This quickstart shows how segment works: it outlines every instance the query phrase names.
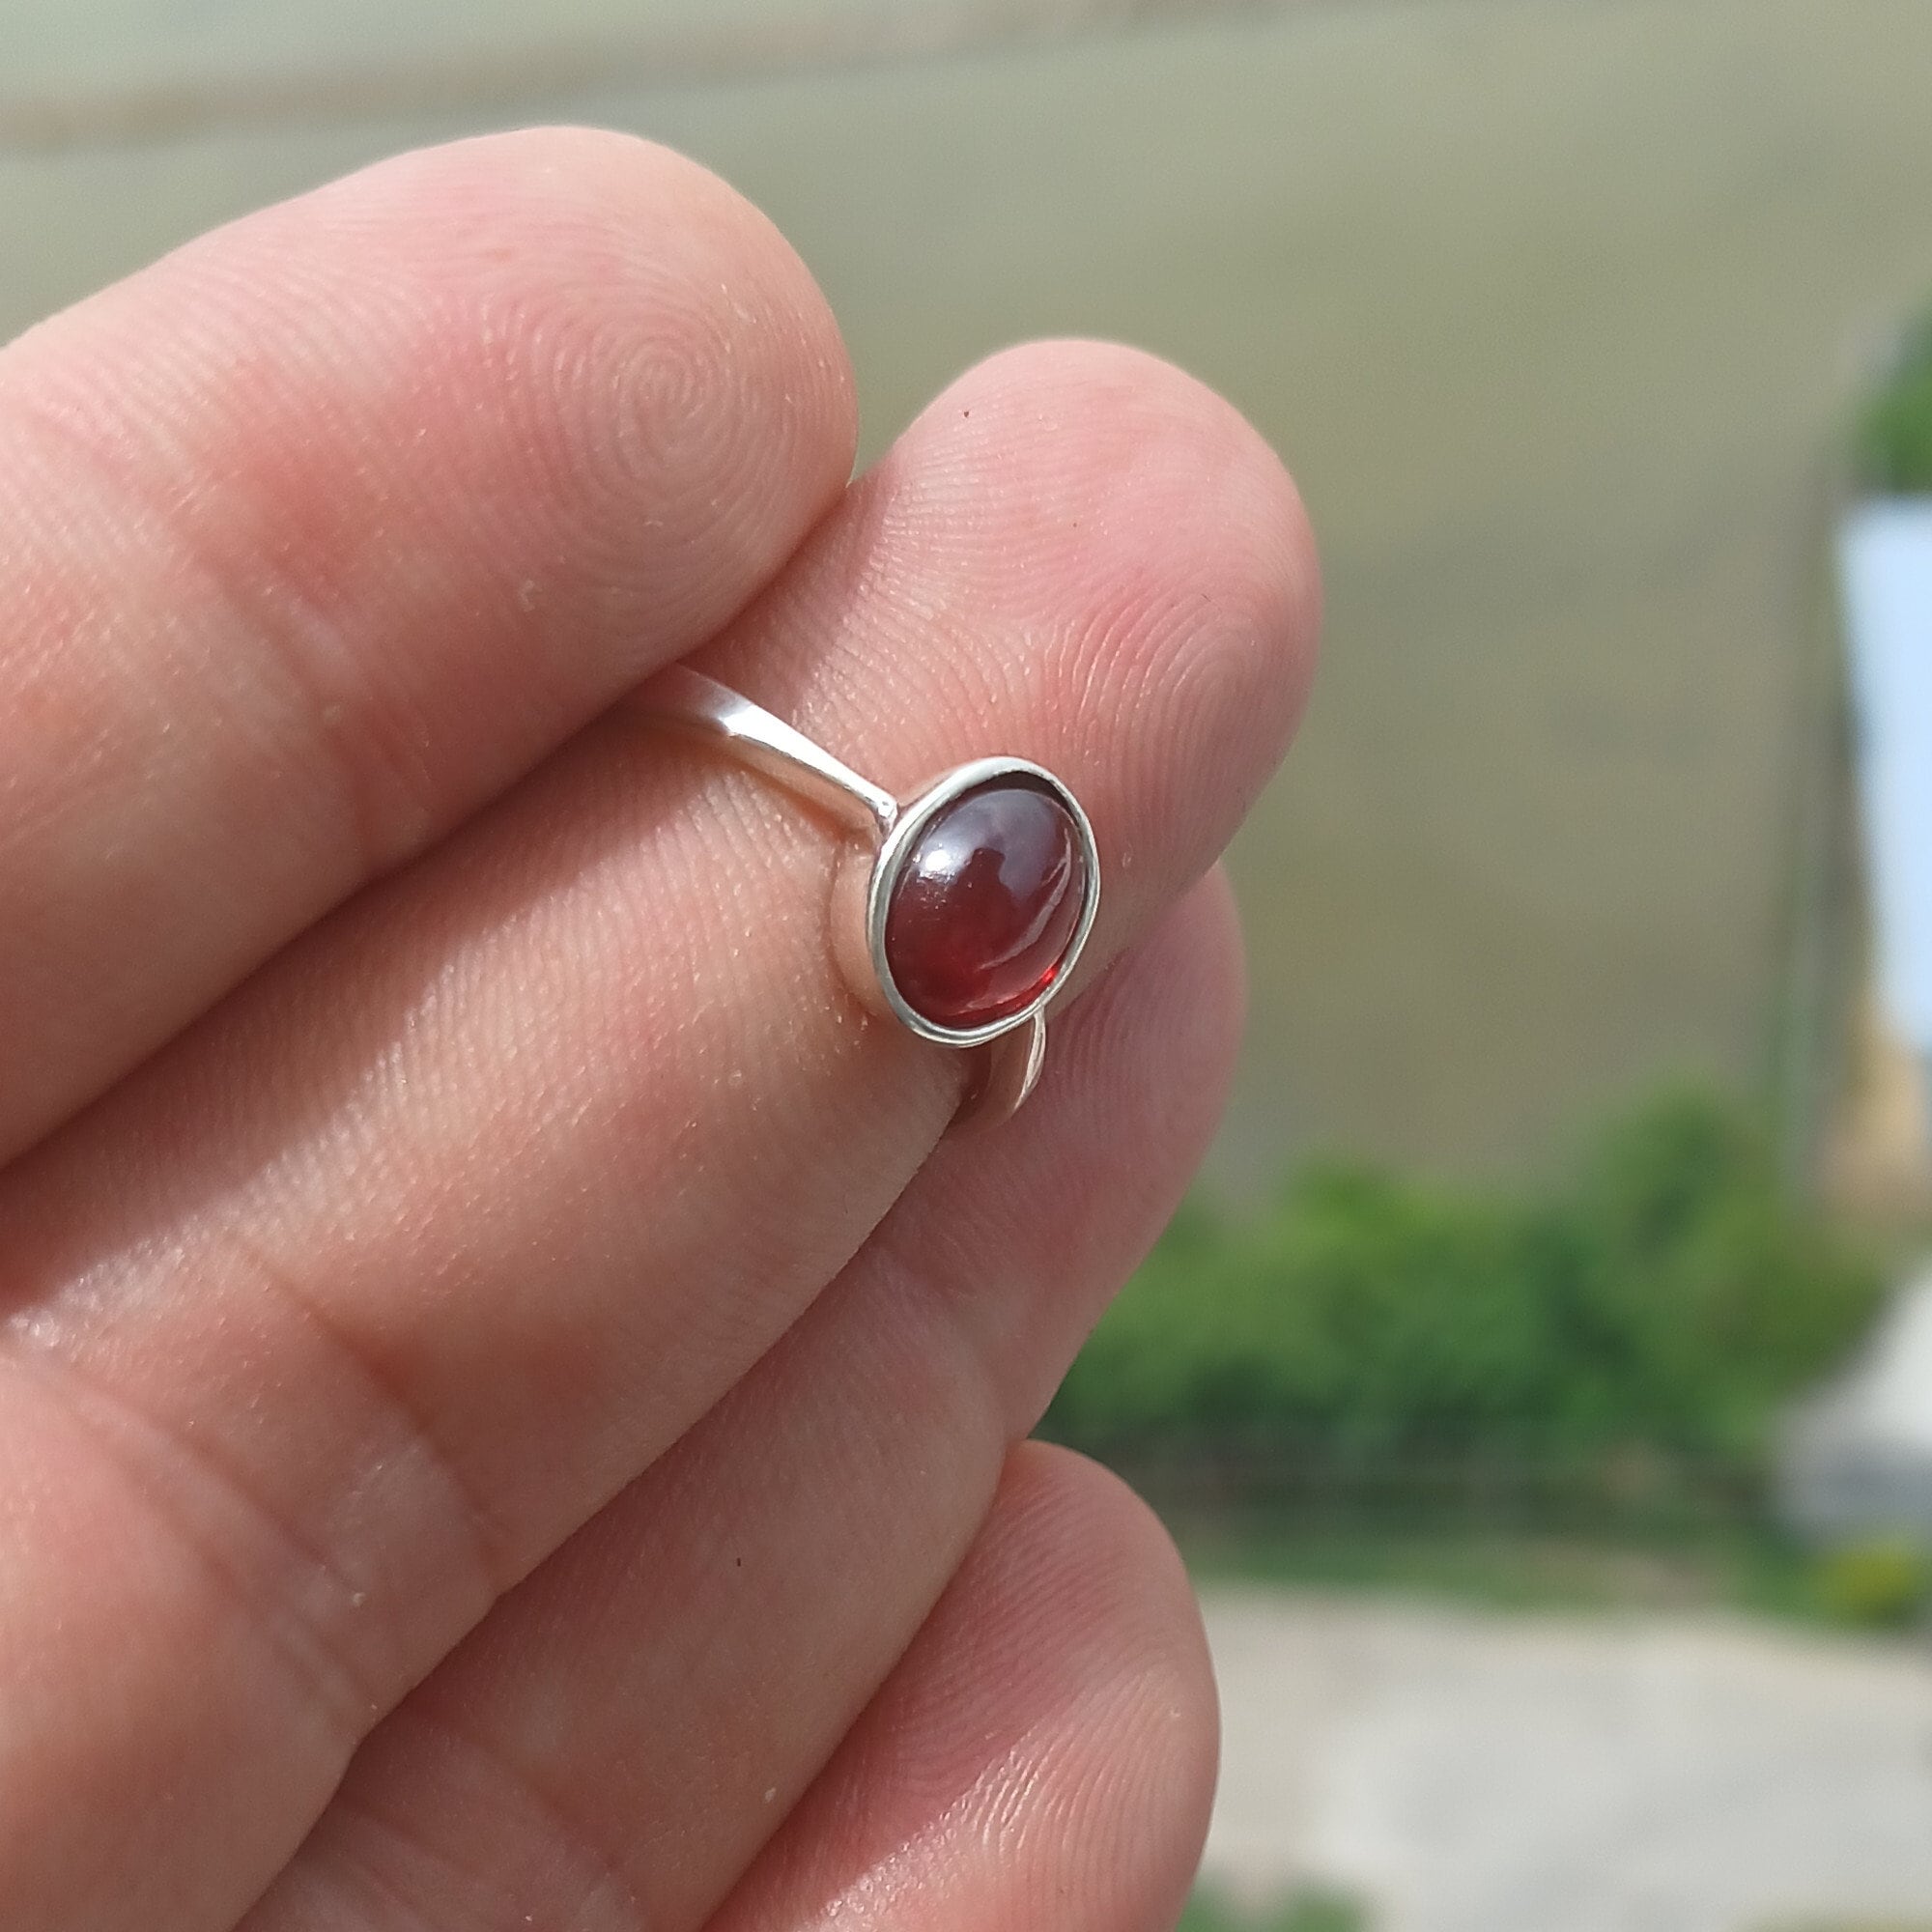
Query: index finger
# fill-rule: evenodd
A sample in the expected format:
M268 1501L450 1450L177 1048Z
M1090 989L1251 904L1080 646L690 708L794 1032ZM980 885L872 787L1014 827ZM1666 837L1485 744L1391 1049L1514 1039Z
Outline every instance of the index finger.
M0 1118L1 1161L77 1108L365 879L403 861L509 782L657 664L699 644L761 586L844 485L856 436L848 368L831 315L803 266L763 215L695 163L628 136L553 129L468 142L393 160L209 237L0 351Z

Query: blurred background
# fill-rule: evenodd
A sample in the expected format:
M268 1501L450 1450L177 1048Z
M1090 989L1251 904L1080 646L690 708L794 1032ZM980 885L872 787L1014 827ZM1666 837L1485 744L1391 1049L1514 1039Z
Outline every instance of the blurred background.
M1015 337L1075 331L1128 339L1177 359L1239 404L1295 469L1322 544L1330 610L1324 664L1304 737L1233 854L1254 962L1254 1014L1236 1100L1201 1189L1078 1365L1047 1427L1120 1464L1166 1511L1200 1578L1224 1690L1228 1754L1195 1925L1327 1932L1926 1932L1932 1917L1932 1289L1914 1285L1932 1237L1932 340L1914 320L1932 299L1932 5L1914 0L0 0L0 335L9 334L213 222L406 145L540 119L582 119L647 132L709 162L775 216L827 288L858 367L869 455L962 365Z

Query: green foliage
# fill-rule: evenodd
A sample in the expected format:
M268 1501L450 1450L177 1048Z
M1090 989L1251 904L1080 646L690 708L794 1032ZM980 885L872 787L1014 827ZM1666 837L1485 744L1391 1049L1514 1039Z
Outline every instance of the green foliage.
M1847 1545L1819 1557L1815 1587L1824 1610L1837 1621L1876 1628L1903 1628L1919 1620L1932 1603L1932 1554L1918 1544L1901 1539L1881 1539Z
M1267 1583L1300 1589L1388 1594L1463 1605L1497 1613L1718 1607L1804 1624L1841 1625L1844 1615L1821 1596L1817 1555L1754 1524L1706 1522L1666 1531L1643 1524L1635 1535L1606 1535L1600 1525L1581 1535L1450 1521L1398 1523L1359 1516L1317 1520L1273 1509L1222 1509L1203 1514L1179 1513L1169 1523L1196 1578Z
M1265 1212L1235 1222L1191 1204L1099 1327L1049 1412L1048 1432L1103 1455L1201 1455L1334 1469L1581 1463L1641 1471L1647 1461L1750 1467L1763 1456L1779 1405L1834 1362L1872 1316L1880 1287L1875 1269L1782 1190L1769 1146L1748 1118L1704 1095L1673 1091L1611 1124L1575 1173L1525 1196L1434 1184L1364 1168L1317 1167L1299 1176Z
M1369 1921L1360 1908L1350 1900L1326 1890L1305 1889L1259 1916L1241 1913L1208 1892L1197 1891L1182 1916L1176 1932L1365 1932Z
M1861 483L1874 491L1900 495L1932 493L1932 318L1912 331L1889 382L1864 407L1855 432L1855 462Z

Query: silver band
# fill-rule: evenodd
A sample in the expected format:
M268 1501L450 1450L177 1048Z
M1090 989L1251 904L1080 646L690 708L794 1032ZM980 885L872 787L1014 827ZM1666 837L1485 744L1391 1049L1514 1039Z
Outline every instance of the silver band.
M647 715L719 744L735 759L775 780L827 813L857 838L836 879L833 909L835 952L844 975L865 1002L925 1039L953 1049L986 1049L960 1113L986 1122L1007 1118L1024 1101L1038 1078L1044 1052L1046 1008L1061 991L1094 924L1099 895L1099 861L1091 822L1070 790L1054 774L1023 758L988 756L957 766L902 801L873 783L795 728L722 683L680 664L657 673L639 687L635 699ZM916 1008L898 986L886 945L895 889L925 832L967 794L999 787L1003 782L1047 792L1064 811L1078 844L1080 901L1076 923L1046 983L1021 1006L981 1022L939 1021Z

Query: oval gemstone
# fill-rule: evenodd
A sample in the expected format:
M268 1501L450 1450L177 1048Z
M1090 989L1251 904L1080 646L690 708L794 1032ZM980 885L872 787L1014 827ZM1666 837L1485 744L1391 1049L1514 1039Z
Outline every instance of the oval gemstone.
M906 1004L935 1025L962 1030L1008 1017L1023 1009L1054 983L1080 921L1088 881L1083 847L1071 815L1048 788L1024 781L997 780L959 796L927 824L901 867L886 910L885 950L894 981Z

